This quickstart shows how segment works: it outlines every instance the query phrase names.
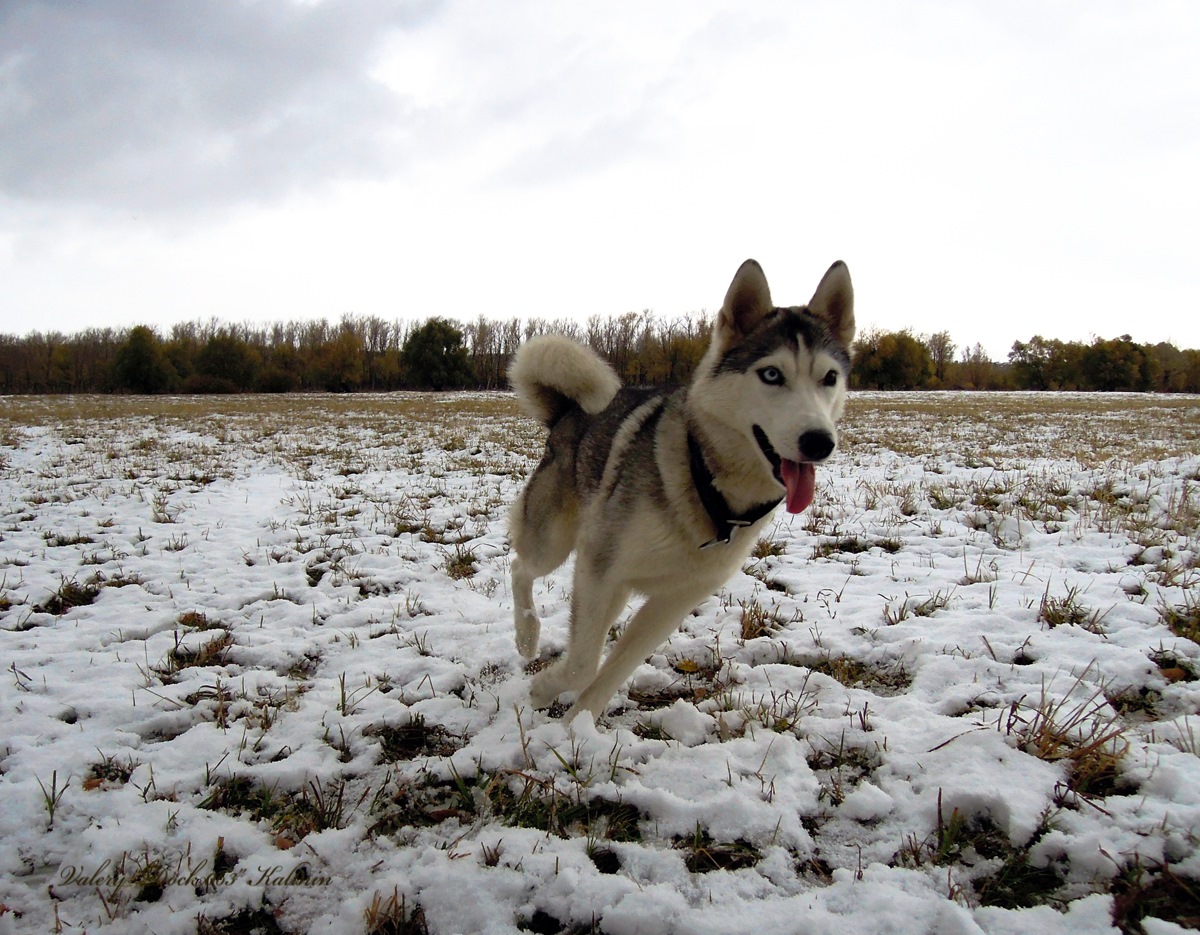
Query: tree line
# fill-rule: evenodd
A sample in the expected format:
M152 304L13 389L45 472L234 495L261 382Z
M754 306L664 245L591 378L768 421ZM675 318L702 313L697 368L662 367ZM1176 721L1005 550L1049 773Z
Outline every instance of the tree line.
M226 324L216 319L179 323L165 333L144 324L125 329L88 329L72 335L36 331L23 336L0 334L0 393L208 393L477 388L504 388L510 356L523 341L545 332L563 333L586 343L610 361L624 382L633 385L682 383L688 379L706 349L712 327L708 314L663 319L646 310L579 322L566 319L492 320L483 315L467 323L435 318L413 323L347 315L338 322L296 321L261 326ZM947 331L918 336L909 331L870 330L855 340L852 386L873 389L1002 389L1200 392L1200 350L1180 350L1170 344L1139 345L1128 335L1087 344L1036 337L1014 343L1006 362L992 361L980 344L959 349Z
M1128 334L1112 339L1095 338L1089 343L1048 339L1036 334L1027 342L1015 341L1004 363L993 362L979 343L960 352L948 332L917 336L908 331L892 332L870 331L855 341L854 384L860 388L901 389L1067 390L1075 391L1200 392L1200 349L1179 349L1170 343L1138 344Z
M92 328L72 335L35 331L22 337L0 333L0 393L211 393L475 388L494 389L507 386L507 365L517 346L535 335L550 332L565 334L590 345L610 361L625 381L632 384L679 383L687 379L706 348L711 324L702 316L687 315L667 320L645 311L609 317L595 315L585 322L536 318L499 321L482 316L466 324L436 317L422 322L389 321L376 317L345 316L339 321L294 321L263 326L223 323L216 319L179 323L164 334L145 324L126 329Z

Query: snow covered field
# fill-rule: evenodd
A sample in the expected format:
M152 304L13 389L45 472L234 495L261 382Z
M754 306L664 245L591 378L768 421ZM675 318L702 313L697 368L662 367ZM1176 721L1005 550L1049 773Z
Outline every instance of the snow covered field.
M527 676L513 648L505 512L540 451L542 433L503 394L193 398L4 398L0 423L0 932L238 933L556 932L653 933L1174 933L1200 924L1200 398L862 393L853 397L837 462L818 471L817 500L804 515L780 518L746 567L640 670L596 726L529 709ZM539 584L546 652L565 646L570 565Z

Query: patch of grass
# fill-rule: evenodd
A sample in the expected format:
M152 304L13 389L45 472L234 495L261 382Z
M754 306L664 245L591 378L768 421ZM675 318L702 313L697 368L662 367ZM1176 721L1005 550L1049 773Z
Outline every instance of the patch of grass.
M288 797L283 808L272 823L280 836L294 843L315 832L342 829L346 818L345 781L332 781L322 784L312 781L302 789L298 798L294 796Z
M777 607L767 610L755 597L744 601L739 600L738 604L741 610L739 637L743 642L770 635L779 630L785 625L785 621L780 618Z
M414 714L408 724L399 726L381 725L364 729L364 736L378 738L383 760L393 762L410 760L420 756L449 756L462 747L464 741L440 725L429 725L421 714Z
M558 788L553 779L541 777L529 772L508 770L496 773L486 782L483 789L494 816L511 826L531 828L566 838L585 826L589 817L588 804Z
M181 613L177 618L177 624L182 627L203 631L215 629L225 629L225 625L219 622L211 621L205 613L193 610Z
M283 798L275 790L244 777L232 777L217 782L197 807L204 809L224 812L235 815L246 814L254 821L271 820L281 811L285 804Z
M761 560L768 557L784 555L786 551L786 542L778 540L773 540L765 537L758 538L751 552L751 557Z
M385 899L379 892L374 893L371 904L364 912L365 935L430 935L423 911L419 905L415 903L410 907L405 896L399 895L398 888L394 887L391 895Z
M893 604L891 599L885 597L885 604L882 613L882 617L885 625L890 626L896 625L906 620L910 617L912 612L910 602L907 596L898 603Z
M478 570L477 565L477 558L473 550L460 543L454 545L453 552L446 553L446 573L451 579L458 580L470 578L474 576Z
M637 808L630 804L597 797L588 801L587 826L587 835L591 841L602 840L620 842L634 842L642 840L640 825L643 816Z
M995 521L995 515L989 511L977 510L967 515L963 519L963 523L969 528L976 531L985 532L992 526Z
M804 718L814 712L818 706L818 700L815 692L807 690L807 676L805 682L798 692L787 689L781 691L773 690L760 694L751 694L748 699L743 693L727 690L718 697L719 710L735 717L717 716L718 735L723 742L741 737L758 725L777 733L791 733L797 730Z
M93 576L82 583L78 582L73 578L69 579L63 578L58 589L42 604L34 606L33 610L59 616L65 614L73 608L92 604L100 594L102 587L101 579L97 576Z
M975 506L988 511L1002 511L1007 512L1009 495L1009 491L1002 486L991 486L984 484L977 487L970 495L970 502Z
M1190 563L1177 562L1165 560L1156 565L1153 571L1149 572L1146 577L1147 582L1155 583L1163 587L1177 587L1185 589L1196 587L1200 582L1200 572Z
M1072 625L1101 636L1105 632L1102 624L1103 618L1107 615L1107 611L1089 610L1079 600L1080 587L1076 586L1070 587L1066 595L1060 598L1049 596L1049 583L1041 599L1037 618L1038 622L1045 623L1047 627L1052 628L1062 625Z
M870 750L858 744L847 744L844 730L836 745L821 736L810 737L811 751L807 758L808 765L817 775L819 781L818 800L829 801L833 807L841 805L850 791L882 764L878 750Z
M809 664L810 670L832 677L844 686L862 688L879 695L888 696L899 694L911 685L912 679L902 662L889 662L881 664L866 663L845 655L839 655L825 652Z
M156 669L159 675L165 679L174 678L183 668L220 666L225 664L229 649L233 644L233 637L227 630L218 627L218 634L195 648L188 648L183 645L180 631L176 630L174 634L175 645L167 654L163 664Z
M914 832L906 836L894 858L894 863L906 867L918 868L929 864L940 866L996 856L1007 841L991 820L984 815L968 819L955 807L948 816L943 812L942 793L939 788L937 817L934 830L922 840Z
M454 775L458 801L470 812L485 802L488 816L510 826L531 828L564 838L584 835L594 848L599 841L636 841L641 839L639 823L642 816L634 806L598 797L586 800L582 791L587 779L574 777L575 786L567 792L552 778L543 777L526 770L506 769L490 774L482 774L470 782Z
M877 547L886 554L895 554L903 548L903 541L895 537L879 538L873 538L857 536L846 536L821 541L813 548L813 559L828 558L838 554L848 554L852 555L866 553Z
M808 666L813 671L826 675L847 686L860 684L869 671L869 667L865 664L848 656L825 653Z
M396 835L407 829L433 826L449 820L468 821L475 816L477 805L472 786L459 778L449 782L424 781L390 777L375 795L368 812L373 820L367 831L369 836Z
M939 510L947 510L957 508L963 501L964 495L962 490L953 485L943 484L933 484L927 490L928 501L932 507Z
M169 500L169 492L161 491L152 497L151 510L152 521L159 524L175 524L182 511L182 507L171 507Z
M1118 690L1105 690L1105 696L1109 704L1118 712L1123 715L1139 715L1148 719L1155 719L1157 709L1162 700L1161 693L1146 686L1135 688L1131 686L1127 686Z
M730 842L714 842L708 833L698 825L696 831L689 837L676 842L675 848L686 852L684 860L686 868L693 873L704 873L720 870L734 871L755 866L762 858L761 852L753 845L741 839Z
M918 617L928 617L950 605L953 592L950 588L947 592L938 591L923 599L909 599L907 602L912 615Z
M1022 847L1013 847L1005 839L999 855L1003 858L1001 866L995 871L972 882L979 904L1011 909L1025 908L1052 902L1054 895L1064 883L1064 877L1057 867L1051 863L1039 867L1031 863L1031 851L1053 828L1051 811L1047 810L1042 815L1035 832Z
M101 573L97 573L103 587L108 588L121 588L131 586L140 586L145 584L145 578L137 573L130 573L122 571L118 572L108 577L104 577Z
M980 583L990 583L996 581L999 573L997 564L994 559L984 566L984 554L982 550L973 571L969 566L965 549L963 555L964 567L964 574L959 583L964 586Z
M1144 935L1145 929L1141 922L1148 918L1161 919L1187 929L1200 929L1200 880L1179 874L1167 862L1148 867L1143 865L1140 857L1136 856L1113 884L1113 922L1124 935Z
M771 577L769 565L761 562L751 564L744 569L744 573L760 581L768 590L786 593L787 589L785 585Z
M95 541L92 537L78 533L73 535L53 532L48 530L42 535L49 546L58 547L71 546L85 544L93 544Z
M298 794L281 792L243 777L233 777L218 782L199 804L200 808L247 816L253 821L267 821L277 833L279 846L288 847L312 832L342 828L346 814L345 783L332 781L323 785L311 780Z
M1044 812L1034 833L1024 846L1015 848L1001 829L986 815L965 816L956 807L946 814L939 789L936 825L932 832L922 840L914 834L907 835L892 861L894 865L915 868L928 865L973 867L985 861L1001 860L999 866L985 875L975 877L971 884L978 904L1013 909L1048 903L1064 882L1064 877L1053 864L1034 866L1030 860L1032 848L1052 830L1051 811Z
M50 782L49 789L40 777L35 777L40 787L43 799L43 804L49 820L49 827L53 827L55 815L65 793L70 786L70 779L59 789L57 778L57 770L53 770Z
M1200 644L1200 598L1185 592L1183 604L1169 604L1165 602L1161 604L1158 611L1160 620L1177 636Z
M122 763L117 761L117 755L107 755L101 754L101 760L90 767L83 781L82 786L85 791L91 791L108 786L117 786L126 784L139 764L134 761L131 755L127 755L126 761Z
M1100 687L1082 700L1073 700L1072 696L1082 681L1085 670L1075 681L1063 697L1056 699L1045 687L1036 704L1028 705L1022 700L1012 703L1000 717L999 726L1004 733L1018 738L1021 749L1048 762L1064 762L1069 766L1065 786L1058 797L1064 802L1068 793L1087 799L1115 794L1120 788L1120 766L1129 749L1126 726L1119 715L1110 709Z

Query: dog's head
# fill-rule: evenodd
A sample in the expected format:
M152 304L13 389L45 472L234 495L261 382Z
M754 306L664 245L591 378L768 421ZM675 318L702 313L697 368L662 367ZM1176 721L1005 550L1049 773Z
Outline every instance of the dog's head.
M756 260L745 260L733 278L715 325L712 342L701 367L702 393L721 399L719 406L706 406L706 411L724 419L749 437L761 455L762 463L786 490L786 506L791 513L803 510L813 499L815 466L829 458L837 447L837 421L843 410L850 371L851 347L855 331L852 284L846 265L839 260L827 270L807 306L778 307L773 304L765 275Z

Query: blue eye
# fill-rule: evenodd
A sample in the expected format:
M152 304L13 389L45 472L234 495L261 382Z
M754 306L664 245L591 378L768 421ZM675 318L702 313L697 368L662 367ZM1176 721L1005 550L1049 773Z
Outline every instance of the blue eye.
M838 372L831 369L825 376L822 382L824 386L829 387L836 386L838 381Z
M761 369L757 371L759 377L765 384L773 386L781 386L785 381L783 373L776 367L770 366Z

